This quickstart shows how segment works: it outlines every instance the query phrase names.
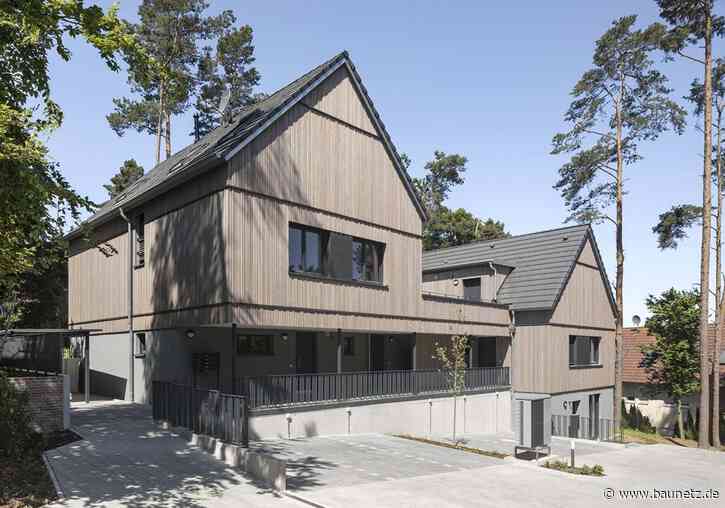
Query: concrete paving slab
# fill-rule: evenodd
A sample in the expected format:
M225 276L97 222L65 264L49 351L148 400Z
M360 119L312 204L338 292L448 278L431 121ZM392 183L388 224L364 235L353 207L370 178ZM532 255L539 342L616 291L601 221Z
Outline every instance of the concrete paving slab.
M85 439L50 451L46 454L65 496L64 500L52 506L119 506L136 507L159 506L212 507L230 506L269 507L300 506L297 502L277 495L268 489L255 483L236 470L228 467L208 454L188 444L186 440L170 431L161 430L152 422L149 407L120 402L96 401L86 405L75 405L72 417L73 428Z
M404 478L387 482L377 482L357 485L314 489L306 493L306 498L323 506L352 508L369 506L398 508L417 507L573 507L649 506L658 504L653 498L668 491L670 495L683 495L685 491L704 493L717 489L719 498L664 500L670 506L721 506L725 495L725 453L683 448L666 445L653 446L631 447L586 455L582 463L603 465L607 476L602 478L580 476L542 468L530 462L508 458L497 466Z
M367 434L267 441L252 443L250 447L288 461L288 489L294 492L302 492L329 487L357 486L382 481L388 482L408 478L496 466L502 464L502 460L436 446L428 445L386 435Z

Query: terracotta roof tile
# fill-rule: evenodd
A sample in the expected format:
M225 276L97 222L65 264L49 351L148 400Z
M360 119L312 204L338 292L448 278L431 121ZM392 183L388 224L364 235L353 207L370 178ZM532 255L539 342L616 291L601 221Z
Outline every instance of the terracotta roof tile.
M655 342L655 337L649 334L646 328L640 327L638 328L625 328L623 332L624 351L623 374L623 382L642 383L647 383L647 376L644 368L639 366L642 359L641 347ZM711 348L714 340L714 327L710 327L710 346ZM721 363L720 368L721 378L725 373L725 366ZM721 359L725 352L725 341L721 346Z

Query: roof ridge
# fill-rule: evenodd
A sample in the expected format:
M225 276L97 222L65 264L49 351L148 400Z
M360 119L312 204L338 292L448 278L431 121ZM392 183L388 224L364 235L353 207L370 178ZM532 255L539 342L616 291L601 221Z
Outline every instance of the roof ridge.
M584 227L591 227L590 222L585 224L579 224L572 226L565 226L515 235L510 236L505 238L478 240L459 245L440 248L422 252L424 255L448 250L461 248L473 245L484 245L488 243L507 241L529 236L553 232Z

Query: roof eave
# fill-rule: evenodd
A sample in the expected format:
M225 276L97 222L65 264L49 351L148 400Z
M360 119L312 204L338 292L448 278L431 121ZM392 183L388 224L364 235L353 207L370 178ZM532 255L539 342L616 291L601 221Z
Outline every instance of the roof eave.
M160 195L212 168L219 165L224 160L215 156L202 159L193 165L166 179L157 185L138 195L128 200L119 203L106 213L100 216L96 217L84 222L80 226L66 234L64 238L67 242L81 236L84 229L88 227L98 227L110 221L119 216L118 211L121 208L126 210L135 208Z

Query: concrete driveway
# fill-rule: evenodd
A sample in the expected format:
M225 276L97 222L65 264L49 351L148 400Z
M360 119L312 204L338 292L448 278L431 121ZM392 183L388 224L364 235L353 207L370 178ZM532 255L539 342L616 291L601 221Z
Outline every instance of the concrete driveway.
M667 445L612 448L580 456L580 464L603 464L607 476L603 478L579 476L545 469L530 462L510 458L478 467L458 468L449 472L433 472L387 480L369 481L336 486L330 484L313 486L304 491L304 498L321 506L350 508L375 506L396 508L419 507L548 507L614 506L623 503L628 506L653 506L663 500L631 499L635 496L650 496L675 495L691 488L705 494L710 489L718 490L719 498L688 500L683 499L664 501L672 506L721 506L725 495L725 453L688 449ZM440 449L447 460L455 454L469 455L461 451ZM437 448L431 445L410 443L415 446Z
M256 484L236 470L228 467L208 454L189 445L186 440L170 431L162 431L152 422L148 407L117 402L93 402L88 405L74 404L72 415L72 427L86 439L47 452L47 456L66 498L54 506L114 506L137 507L164 506L209 507L243 506L248 507L269 507L300 506L297 502L277 496L267 489Z
M357 507L549 507L612 506L620 502L633 506L652 506L656 501L630 498L637 496L676 495L692 488L696 494L717 489L720 498L668 501L671 506L694 505L721 506L725 495L725 453L662 445L626 447L577 442L579 464L603 464L606 478L581 477L544 469L535 464L510 458L502 460L383 435L356 435L259 442L252 445L288 460L289 493L319 506L352 508ZM301 506L297 501L276 495L191 445L171 431L161 431L152 423L147 406L101 402L73 408L73 425L85 439L51 451L47 455L67 498L56 506L101 506L268 507ZM507 436L468 436L468 445L510 452L513 445ZM553 453L567 452L568 440L555 440Z
M320 437L302 439L262 441L249 446L287 461L288 490L296 494L315 492L321 489L347 487L366 488L371 484L456 472L465 472L502 465L503 460L419 443L387 435L373 434Z

